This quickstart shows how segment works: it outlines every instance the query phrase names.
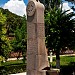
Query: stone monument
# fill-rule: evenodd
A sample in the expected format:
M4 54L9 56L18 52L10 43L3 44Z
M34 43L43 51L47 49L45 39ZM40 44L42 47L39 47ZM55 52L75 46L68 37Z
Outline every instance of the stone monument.
M39 0L30 0L28 3L26 11L27 11L27 34L28 32L27 37L27 75L46 75L46 72L41 69L43 69L48 66L48 62L47 53L45 49L45 34L44 19L44 12L45 8L44 5L39 2Z

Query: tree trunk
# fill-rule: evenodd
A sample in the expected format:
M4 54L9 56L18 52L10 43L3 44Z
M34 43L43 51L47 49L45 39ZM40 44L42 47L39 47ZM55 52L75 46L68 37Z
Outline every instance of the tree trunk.
M60 69L60 50L56 50L56 68Z

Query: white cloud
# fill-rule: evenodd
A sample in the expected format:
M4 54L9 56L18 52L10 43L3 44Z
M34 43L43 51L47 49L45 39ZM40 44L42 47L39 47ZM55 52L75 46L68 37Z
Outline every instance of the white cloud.
M13 13L17 14L18 15L23 16L25 14L26 16L26 6L23 0L11 0L6 3L5 4L3 7L5 9L7 9Z
M73 11L70 7L69 5L68 7L68 2L64 2L62 5L62 11L70 10L67 12L67 14L71 12L73 12Z
M67 14L73 12L74 12L73 9L70 8L72 7L68 6L73 4L68 4L68 2L64 2L62 5L62 11L70 10L69 11L65 13ZM74 15L71 19L74 19L75 17Z

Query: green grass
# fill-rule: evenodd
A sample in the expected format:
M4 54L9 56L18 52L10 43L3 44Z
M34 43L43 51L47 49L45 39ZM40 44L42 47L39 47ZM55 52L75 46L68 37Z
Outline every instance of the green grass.
M75 62L75 56L61 56L60 59L60 65L63 66L67 66L71 64L71 62ZM1 64L5 66L8 65L13 65L24 64L22 60L11 60L13 61L8 61L4 63ZM56 58L54 56L53 59L52 65L55 66L56 64Z
M71 62L75 62L75 56L60 56L60 66L67 66L72 65ZM56 64L56 58L54 56L53 59L52 65L55 66Z
M71 62L75 62L75 56L63 56L65 57L60 57L60 65L62 66L66 65L64 66L71 65L72 65Z
M6 70L7 73L9 74L13 73L11 74L15 73L24 72L26 71L26 63L22 63L24 62L21 60L13 60L15 61L11 60L13 61L9 61L2 63L3 68ZM66 73L70 72L70 74L73 70L75 65L74 65L70 62L75 62L75 56L61 56L60 59L60 65L62 69L63 73L62 75L66 75ZM56 58L54 56L53 59L52 66L55 67L56 67ZM2 67L0 65L1 69L2 69ZM68 72L67 70L68 68Z
M8 65L12 65L23 64L23 61L21 60L11 60L13 61L8 61L1 64L5 66Z

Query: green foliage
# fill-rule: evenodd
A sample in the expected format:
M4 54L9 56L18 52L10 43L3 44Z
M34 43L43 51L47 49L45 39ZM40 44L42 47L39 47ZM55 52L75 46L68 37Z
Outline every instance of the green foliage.
M26 25L26 17L25 16L23 17L18 16L10 12L6 9L4 9L0 8L1 12L6 19L5 20L4 25L4 29L3 27L1 34L3 31L4 35L3 34L1 39L6 42L3 43L6 43L1 45L2 49L6 49L4 50L2 50L4 58L5 57L7 56L8 58L9 56L8 54L11 50L13 46L13 50L16 51L17 51L21 52L21 50L23 54L25 57L24 53L25 55L25 51L24 51L26 48L27 32L27 31L26 27L27 29ZM10 38L13 40L9 40L9 36ZM11 46L12 44L12 47Z
M60 6L61 0L39 0L40 2L44 4L46 10L50 11L51 9L55 7L58 8L59 4Z
M0 11L0 24L4 24L5 20L6 22L6 17L2 15L4 14L1 13L1 9Z
M0 56L0 62L3 62L5 59L3 56Z
M2 14L1 9L0 11L0 48L1 46L0 51L0 55L5 56L3 57L8 58L9 52L11 51L12 47L11 47L9 39L6 34L7 33L6 24L5 25L6 19L5 15Z
M21 73L26 71L26 65L24 64L17 64L19 65L15 65L5 66L6 67L6 71L10 74L12 74Z
M59 49L62 48L66 47L73 48L74 47L75 39L74 40L75 34L75 20L73 19L71 19L75 14L73 13L66 14L67 11L63 12L62 13L61 9L57 9L55 8L51 10L45 14L45 19L46 33L46 44L49 49L55 49L59 47Z
M3 51L3 56L7 59L9 56L10 51L11 53L12 48L10 44L10 40L6 37L3 38L6 38L2 41L5 41L6 45L5 44L1 44L3 45L1 46Z
M2 69L1 71L0 69L0 75L7 75L9 74L5 71L7 70Z
M20 27L22 22L21 21L21 17L14 14L8 11L10 10L6 9L0 8L0 9L3 14L4 15L5 15L7 19L6 20L7 33L9 36L11 33L14 34L14 30L15 31L17 26L19 26Z
M15 31L15 37L13 41L12 40L14 48L17 48L14 50L18 50L22 49L22 47L26 46L27 35L26 24L26 20L24 16L21 21L22 21L22 27L21 25L20 29L18 25Z
M16 51L22 52L23 57L25 58L26 49L28 48L26 48L27 44L27 28L26 24L27 26L26 21L26 17L25 16L20 20L22 21L21 26L22 27L17 26L15 32L15 37L12 41L12 45L15 52Z
M17 73L21 73L26 71L26 64L22 62L24 61L21 60L17 60L13 61L8 61L1 64L4 66L0 66L0 75L4 73L3 71L5 70L6 73L11 74Z
M6 20L6 18L2 13L0 9L0 39L2 35L5 34L6 34L6 29L4 24Z

